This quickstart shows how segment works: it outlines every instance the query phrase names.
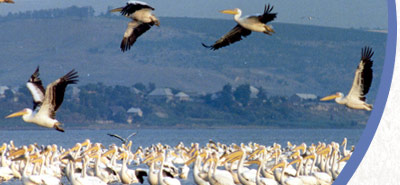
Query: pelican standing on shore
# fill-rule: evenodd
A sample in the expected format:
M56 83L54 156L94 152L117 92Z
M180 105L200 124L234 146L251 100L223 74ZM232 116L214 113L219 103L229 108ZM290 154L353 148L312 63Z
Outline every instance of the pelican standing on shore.
M245 37L251 34L252 31L261 32L270 35L275 32L270 26L265 24L276 18L277 13L271 13L273 6L265 5L264 12L262 15L255 15L251 16L241 17L242 11L238 8L219 11L222 13L229 14L234 14L234 19L238 24L231 30L223 36L212 45L208 46L203 43L203 46L212 50L216 50L222 47L224 47L235 42L242 40L242 37Z
M371 104L366 104L366 97L365 97L369 90L372 82L373 77L373 73L372 68L373 62L371 59L374 53L370 47L367 46L361 49L361 60L355 72L353 84L347 96L344 97L344 93L338 92L336 94L325 97L319 100L326 101L334 99L336 103L341 104L353 109L361 109L371 111L373 107Z
M123 15L127 17L132 19L132 21L128 23L128 26L124 34L120 47L122 52L124 52L130 49L132 45L136 42L137 38L150 29L154 25L158 26L161 24L157 18L152 12L155 9L146 3L139 1L129 1L125 7L122 7L111 10L111 12L119 12Z
M60 132L64 132L62 125L59 121L55 119L55 115L57 110L61 105L63 101L66 88L68 84L75 84L78 80L78 76L76 71L72 70L62 77L56 80L47 86L46 91L45 91L40 78L39 77L39 66L35 71L31 76L31 77L26 84L32 95L33 99L33 109L26 108L21 111L9 115L5 118L10 118L20 116L22 116L23 121L33 123L40 126L50 128L54 128Z

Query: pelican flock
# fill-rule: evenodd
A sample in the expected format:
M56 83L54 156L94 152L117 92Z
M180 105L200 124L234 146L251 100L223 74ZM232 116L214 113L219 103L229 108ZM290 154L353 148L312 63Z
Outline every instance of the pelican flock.
M352 154L353 150L347 150L347 138L343 139L342 150L337 142L312 144L308 146L304 143L297 146L290 143L284 148L275 143L271 146L252 143L238 145L233 143L229 145L211 141L202 147L197 143L193 143L188 147L181 142L177 146L173 147L159 143L148 147L138 147L134 153L131 149L133 143L128 139L137 133L133 133L126 138L113 134L108 134L122 141L121 147L115 144L105 147L100 143L93 143L88 139L68 149L56 145L40 146L33 144L18 147L14 146L13 142L5 143L0 148L1 157L0 182L20 181L24 184L59 184L67 182L74 185L83 184L109 184L118 183L127 184L146 183L155 185L190 183L188 179L193 179L195 184L202 185L224 185L243 184L247 185L288 184L332 184L339 174ZM55 118L56 112L63 102L66 87L70 84L75 84L79 81L77 73L74 69L48 85L45 90L39 77L39 66L26 84L33 97L33 109L26 108L21 111L6 116L6 118L22 116L23 121L64 132L61 122ZM277 13L272 13L273 7L269 4L264 6L263 14L242 17L242 11L238 8L219 11L225 14L232 14L237 25L213 44L209 45L202 43L203 46L212 50L216 50L239 41L248 36L253 32L260 32L271 36L275 31L269 23L277 17ZM333 99L338 103L354 109L372 110L372 105L366 103L366 95L370 88L373 76L371 59L374 53L371 48L366 46L361 50L361 60L356 70L352 87L347 96L340 93L322 98L321 102ZM160 21L152 12L156 9L144 2L138 1L128 1L124 7L116 8L111 10L131 19L124 34L120 47L122 53L131 49L136 40L153 26L160 26ZM15 3L11 0L0 0L0 3Z
M101 143L92 143L88 138L84 142L78 143L70 149L55 145L41 146L33 144L16 147L12 141L3 144L0 150L1 155L0 182L11 182L20 181L24 184L57 184L69 182L71 184L113 184L117 183L128 184L148 183L152 185L169 184L194 183L200 185L231 184L252 184L256 185L277 184L289 184L294 181L303 184L331 184L340 172L353 152L347 151L344 144L342 149L337 142L312 144L307 147L304 143L298 146L289 146L283 147L275 143L270 146L263 145L252 142L238 145L234 143L228 145L220 143L207 143L202 147L197 143L191 143L189 147L180 142L175 147L160 143L146 147L139 146L135 153L123 144L119 146L113 144L105 148ZM186 173L194 178L182 178L182 173ZM182 170L184 166L188 166L188 171ZM136 164L131 164L131 161L140 161Z

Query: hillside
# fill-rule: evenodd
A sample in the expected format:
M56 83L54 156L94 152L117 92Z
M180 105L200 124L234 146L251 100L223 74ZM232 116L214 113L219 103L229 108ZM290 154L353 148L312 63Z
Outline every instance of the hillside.
M354 71L359 61L361 48L366 45L371 46L374 50L374 80L368 102L373 102L379 83L384 59L386 34L359 30L289 24L272 22L276 34L270 36L258 33L253 33L242 41L216 51L211 51L202 47L201 43L211 44L236 24L230 20L160 17L161 26L153 28L139 39L130 51L123 53L118 49L124 31L129 20L123 17L107 15L97 16L89 15L79 16L72 14L52 18L40 16L39 12L28 17L8 16L0 18L0 64L0 84L18 86L24 83L37 65L41 66L41 75L45 84L74 68L80 73L80 85L92 82L103 82L108 85L131 85L138 82L148 83L153 82L159 87L172 87L194 92L215 92L228 82L235 86L245 83L265 88L269 95L281 94L289 95L299 92L323 95L340 90L346 93L353 79Z

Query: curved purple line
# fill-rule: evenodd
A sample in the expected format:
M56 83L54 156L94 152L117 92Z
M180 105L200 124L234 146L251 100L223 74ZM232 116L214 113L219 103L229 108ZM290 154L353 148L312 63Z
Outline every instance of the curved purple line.
M345 167L341 172L337 179L335 180L334 185L345 184L350 180L366 153L375 134L383 113L388 96L392 79L393 70L394 66L396 50L397 29L396 8L395 0L387 0L388 14L388 32L386 46L386 52L384 65L379 87L378 93L374 104L374 108L369 119L365 129L357 145L356 144L356 149L353 153L350 160L347 163Z

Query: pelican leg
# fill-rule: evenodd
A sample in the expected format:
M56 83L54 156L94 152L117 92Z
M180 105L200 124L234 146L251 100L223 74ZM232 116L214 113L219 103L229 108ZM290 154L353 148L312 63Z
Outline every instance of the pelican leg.
M64 129L60 126L63 125L59 122L58 122L54 124L54 127L57 131L64 132Z

